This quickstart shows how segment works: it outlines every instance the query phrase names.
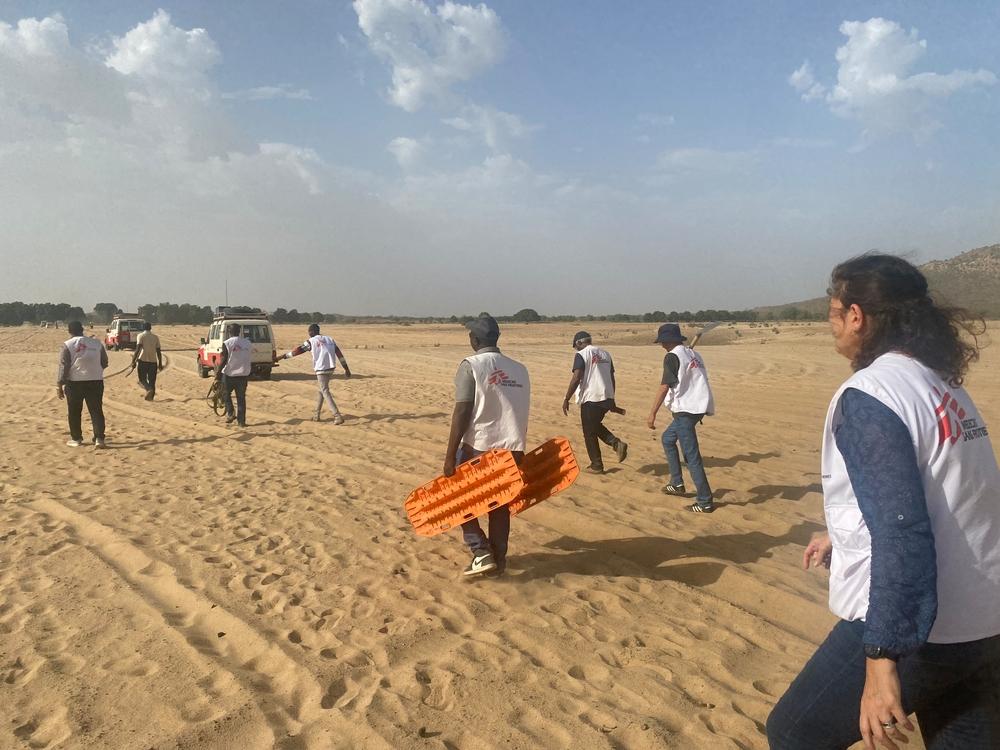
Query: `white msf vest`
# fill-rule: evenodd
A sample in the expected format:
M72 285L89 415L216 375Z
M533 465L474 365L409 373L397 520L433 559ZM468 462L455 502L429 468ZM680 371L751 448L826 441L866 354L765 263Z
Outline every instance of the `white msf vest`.
M102 344L94 338L85 336L77 336L67 340L63 345L70 351L71 365L69 373L69 382L103 380L103 369L101 365L101 354Z
M530 400L530 385L527 369L520 363L498 352L484 352L467 357L465 361L470 363L476 386L472 421L462 441L477 450L502 449L525 452Z
M237 336L225 340L224 344L229 352L228 359L222 371L225 375L234 376L249 376L251 372L251 365L252 357L251 342L245 338Z
M317 335L312 337L308 340L313 360L314 370L316 372L332 371L336 369L336 359L335 355L336 347L335 341L331 337L324 335Z
M669 390L663 402L673 413L681 412L696 414L713 415L715 411L713 395L708 381L707 372L701 355L683 344L680 344L669 351L679 359L678 384Z
M872 396L893 411L907 427L912 439L923 485L936 550L938 611L928 641L936 643L961 643L1000 634L1000 474L985 424L965 390L949 386L940 376L915 359L898 353L887 353L847 380L835 394L828 411L823 442L822 469L825 515L833 547L830 575L830 611L847 621L862 620L867 616L871 573L871 540L833 433L841 415L837 407L844 389L853 388Z
M584 364L583 376L576 392L576 402L580 403L604 401L615 397L615 392L612 376L612 358L605 350L593 345L588 345L577 353L582 357Z

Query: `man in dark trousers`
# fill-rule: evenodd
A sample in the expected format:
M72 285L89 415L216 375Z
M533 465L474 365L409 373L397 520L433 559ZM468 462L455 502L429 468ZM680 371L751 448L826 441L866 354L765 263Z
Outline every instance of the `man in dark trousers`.
M673 420L661 437L670 472L670 482L662 489L665 494L684 495L685 491L677 446L679 440L688 468L696 488L696 502L687 508L693 512L710 513L715 511L712 492L705 473L697 437L696 428L705 416L714 414L714 401L704 362L699 354L682 342L686 341L676 323L665 323L659 328L656 340L667 352L664 359L661 383L647 421L648 428L655 429L655 418L661 405L667 405L673 414Z
M251 342L241 335L241 327L237 324L229 324L226 330L228 337L223 343L217 377L221 376L223 391L225 395L226 425L236 421L239 427L246 427L246 395L247 385L252 366L252 357ZM235 390L237 405L234 413L232 395Z
M576 351L573 364L572 375L562 406L563 414L568 416L570 399L575 394L580 407L582 427L590 464L587 470L592 473L603 474L604 468L599 441L603 442L614 449L619 462L624 461L627 455L628 445L611 433L602 421L609 411L616 410L615 397L615 372L612 358L606 350L593 345L591 335L585 331L579 331L573 338L573 347Z
M138 366L138 379L140 384L146 392L145 400L152 401L155 397L157 372L163 370L163 362L160 341L157 335L152 333L152 324L145 321L143 328L137 339L136 349L132 361L132 367Z
M470 344L475 353L461 361L455 377L455 404L443 470L444 476L453 476L457 465L491 449L510 450L519 463L525 452L530 400L530 385L527 369L520 363L502 354L497 346L500 330L496 320L488 315L467 323ZM503 574L506 564L510 519L509 508L505 505L489 512L489 536L484 535L477 518L462 524L463 538L472 552L472 560L462 573L466 577Z
M82 425L82 409L85 401L91 418L95 449L105 449L105 419L103 411L104 371L108 366L108 356L104 345L94 337L85 336L82 322L72 320L67 327L70 337L62 346L57 379L58 398L67 400L70 439L66 445L73 447L83 446Z

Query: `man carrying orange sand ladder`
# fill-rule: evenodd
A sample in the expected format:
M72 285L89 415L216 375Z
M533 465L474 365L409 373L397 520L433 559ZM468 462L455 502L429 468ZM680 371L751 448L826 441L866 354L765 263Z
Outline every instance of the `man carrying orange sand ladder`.
M502 354L497 346L500 330L496 320L487 315L468 322L470 344L476 353L461 361L455 377L456 396L443 471L445 476L453 476L457 465L491 449L510 450L519 463L525 453L530 401L530 384L527 369L520 363ZM490 511L488 517L488 538L476 518L462 524L463 538L472 553L472 560L462 573L466 577L501 574L505 571L510 525L510 512L507 504Z

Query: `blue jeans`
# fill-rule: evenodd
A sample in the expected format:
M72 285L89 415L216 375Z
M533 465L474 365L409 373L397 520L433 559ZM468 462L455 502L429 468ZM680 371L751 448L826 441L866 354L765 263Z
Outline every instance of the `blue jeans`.
M510 526L510 514L508 506L504 505L489 512L488 517L488 538L481 529L478 518L465 522L461 525L464 541L475 555L490 552L493 556L495 562L500 569L504 568L508 547L508 541ZM460 464L473 458L482 452L461 446L456 457L456 463Z
M245 426L246 420L246 393L248 380L248 376L232 376L223 374L222 379L223 391L225 395L225 409L227 417L235 417L240 426ZM235 391L236 397L236 409L234 414L232 398L233 391Z
M987 750L1000 748L1000 635L982 640L956 644L926 644L912 654L900 658L898 665L904 711L916 714L927 750ZM767 720L767 734L771 750L841 750L860 740L859 719L861 698L865 681L865 659L863 651L864 622L840 621L792 683Z
M662 434L662 442L670 473L670 485L684 485L677 446L678 440L686 460L688 469L696 489L696 499L699 505L711 506L713 501L712 492L705 473L696 432L698 418L682 414L675 414L671 423Z

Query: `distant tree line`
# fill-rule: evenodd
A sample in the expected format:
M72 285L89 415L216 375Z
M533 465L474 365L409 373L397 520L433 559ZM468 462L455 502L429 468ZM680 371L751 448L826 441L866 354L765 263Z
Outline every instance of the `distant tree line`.
M83 321L86 317L82 308L65 303L25 303L17 301L0 303L0 325L21 325L25 323L36 324L47 322L78 320Z
M762 313L755 310L739 310L655 311L637 314L577 315L542 315L532 308L523 308L512 315L495 317L501 322L611 322L648 323L709 321L748 322L779 320L804 321L826 320L824 313L791 306ZM98 302L90 314L85 314L82 308L66 304L9 302L0 304L0 325L17 325L47 321L88 320L96 324L107 325L115 314L123 311L116 303ZM375 316L357 316L332 313L306 312L278 307L269 316L273 323L280 324L394 322L403 324L448 322L461 324L490 313L482 312L478 316L467 315L443 317ZM213 308L187 303L181 304L163 303L140 305L136 312L147 321L159 325L172 324L209 325L213 318Z
M760 315L755 310L739 310L735 311L710 309L694 311L672 312L655 311L638 314L629 314L623 313L603 315L566 315L544 316L530 308L525 308L509 316L495 316L499 322L564 322L585 321L641 323L683 322L702 321L729 321L756 322ZM477 316L466 315L460 316L452 315L447 321L463 324L477 317L488 315L484 312Z
M171 324L204 325L210 324L213 318L212 308L208 306L201 306L189 303L177 304L163 302L155 305L151 304L140 305L137 310L138 315L148 322L160 325Z

